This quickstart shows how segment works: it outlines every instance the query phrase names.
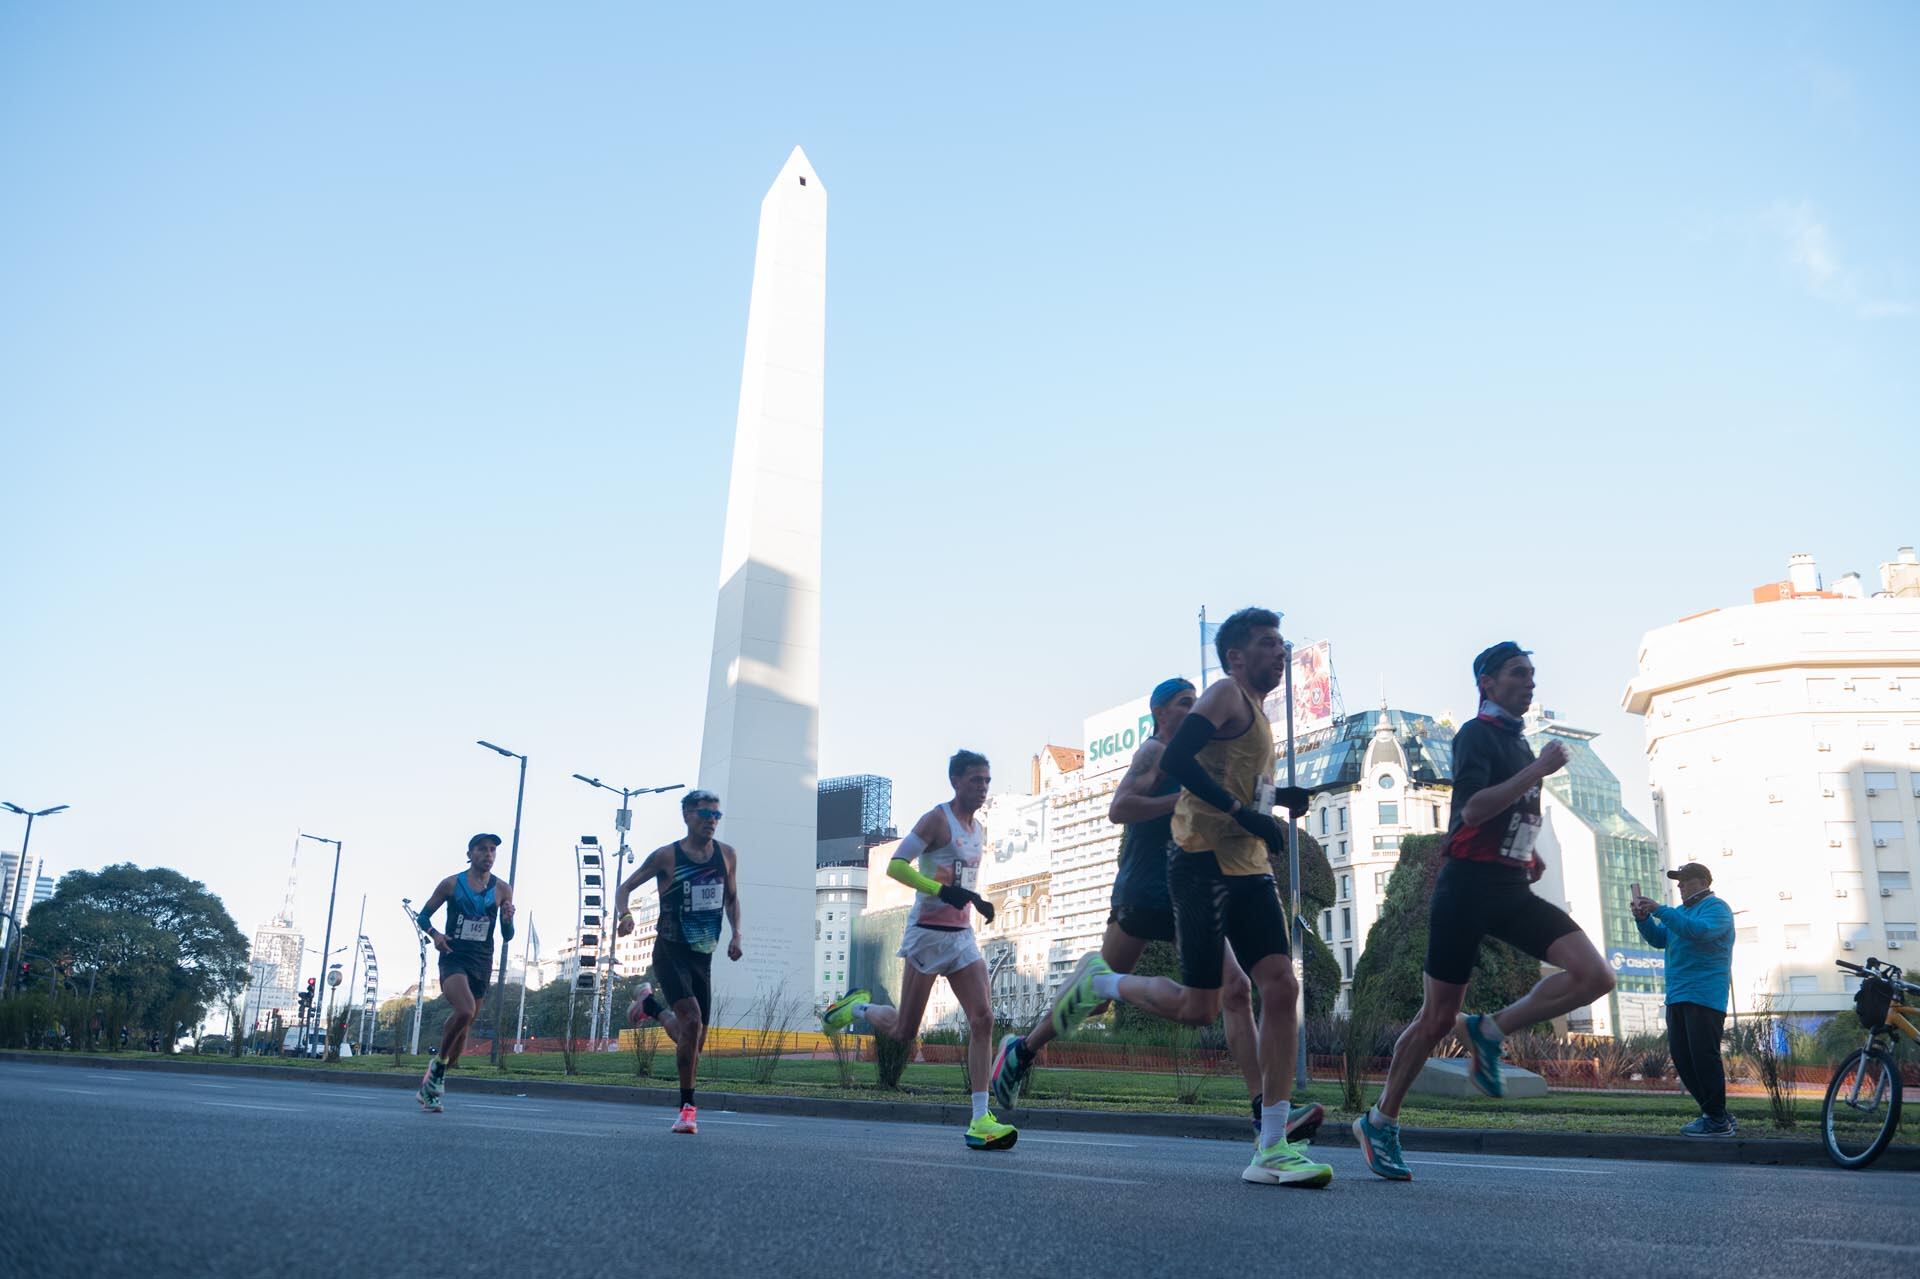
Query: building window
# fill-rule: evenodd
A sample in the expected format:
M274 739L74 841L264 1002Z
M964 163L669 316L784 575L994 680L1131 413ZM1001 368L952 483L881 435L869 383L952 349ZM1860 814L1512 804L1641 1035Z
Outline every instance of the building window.
M1350 939L1352 935L1351 908L1342 906L1341 911L1341 939Z
M1379 824L1384 825L1399 825L1399 806L1397 801L1385 801L1378 804Z
M1345 979L1351 980L1353 975L1353 949L1350 945L1342 948L1343 969Z
M1784 949L1798 949L1803 947L1808 943L1810 936L1810 925L1804 924L1788 924L1785 929Z
M1343 840L1337 841L1337 854L1340 859L1344 860L1347 854L1347 841Z
M1811 993L1818 993L1818 977L1810 975L1792 975L1787 978L1787 991L1792 994Z
M1343 873L1340 877L1339 886L1339 900L1348 900L1351 896L1351 876Z
M1323 807L1320 811L1319 816L1319 832L1322 836L1329 834L1329 816L1327 808Z
M1347 809L1343 806L1338 809L1338 830L1344 832L1347 828Z
M1897 786L1897 774L1891 771L1875 771L1865 771L1863 780L1867 789L1875 795L1891 794Z
M1376 896L1384 896L1387 890L1387 885L1391 875L1391 871L1380 871L1375 873L1375 888Z
M1433 826L1438 829L1441 824L1440 806L1436 803L1430 805L1431 809Z
M1736 944L1748 945L1759 943L1760 932L1759 928L1755 926L1736 928Z
M1390 835L1376 835L1373 839L1373 848L1377 851L1390 851L1398 849L1400 841L1399 837Z
M1910 872L1880 871L1878 877L1879 885L1882 889L1893 890L1908 890L1911 886Z
M1920 940L1920 931L1913 922L1897 922L1889 920L1885 926L1885 935L1888 940L1909 941Z
M1320 934L1323 939L1329 939L1332 935L1332 910L1327 908L1324 912Z

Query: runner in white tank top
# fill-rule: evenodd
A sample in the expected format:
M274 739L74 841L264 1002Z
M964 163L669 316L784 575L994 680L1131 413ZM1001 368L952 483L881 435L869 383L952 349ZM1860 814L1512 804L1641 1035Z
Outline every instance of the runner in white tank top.
M972 1094L973 1117L965 1135L969 1149L998 1150L1013 1147L1018 1132L989 1113L986 1088L991 1052L992 1018L986 965L972 931L972 911L991 924L995 908L977 892L978 871L984 847L984 831L977 815L990 789L990 768L985 756L962 749L948 763L954 798L924 813L896 851L887 875L917 891L898 953L904 960L897 1006L874 1004L870 990L853 990L832 1002L821 1016L828 1034L844 1030L857 1018L865 1018L875 1033L908 1044L917 1034L934 981L945 978L967 1018L969 1075L979 1089Z

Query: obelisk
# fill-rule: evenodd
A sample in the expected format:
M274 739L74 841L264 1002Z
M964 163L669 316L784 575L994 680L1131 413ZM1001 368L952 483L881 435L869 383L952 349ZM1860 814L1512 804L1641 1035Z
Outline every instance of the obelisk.
M826 194L804 151L796 146L762 201L729 491L699 784L719 795L724 814L718 837L737 849L745 956L736 964L717 953L713 967L714 1021L723 1026L761 1025L767 1000L779 996L795 1029L811 1014L816 823L823 441Z

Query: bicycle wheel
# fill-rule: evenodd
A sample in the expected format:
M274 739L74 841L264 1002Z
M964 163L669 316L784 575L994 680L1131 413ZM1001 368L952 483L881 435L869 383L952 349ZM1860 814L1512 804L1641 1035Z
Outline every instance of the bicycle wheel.
M1893 1054L1883 1049L1862 1049L1845 1059L1836 1070L1828 1086L1822 1108L1822 1137L1829 1157L1843 1168L1861 1168L1875 1160L1891 1141L1900 1120L1902 1080Z

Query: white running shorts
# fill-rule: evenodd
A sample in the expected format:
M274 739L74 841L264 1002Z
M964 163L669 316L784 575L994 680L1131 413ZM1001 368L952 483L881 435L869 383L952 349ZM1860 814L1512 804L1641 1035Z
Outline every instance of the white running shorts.
M947 931L910 925L906 928L897 954L922 974L944 976L955 974L984 959L971 929Z

